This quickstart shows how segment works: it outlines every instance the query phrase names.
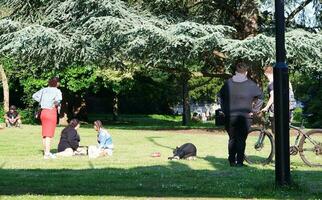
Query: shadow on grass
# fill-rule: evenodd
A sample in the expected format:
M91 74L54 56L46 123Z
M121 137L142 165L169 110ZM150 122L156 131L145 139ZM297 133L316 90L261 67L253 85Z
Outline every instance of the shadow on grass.
M0 184L0 195L66 195L83 195L88 196L105 195L135 197L215 197L222 198L226 197L233 198L291 198L304 199L321 197L322 193L321 189L311 190L306 183L313 184L311 181L317 172L301 171L294 172L298 180L302 180L301 187L297 184L287 188L274 188L274 171L269 169L258 169L250 166L243 168L234 168L228 167L226 159L217 158L212 156L208 156L203 159L209 162L214 168L214 170L194 170L189 167L189 162L197 162L199 161L168 161L168 166L162 166L158 165L154 166L136 167L127 169L119 168L108 168L96 169L92 162L88 161L88 169L5 169L5 164L1 164L0 175L1 179Z
M192 122L187 126L182 126L181 118L180 116L164 115L121 115L118 121L112 121L112 115L103 114L99 114L93 115L93 114L89 117L90 122L97 120L101 120L105 126L111 128L120 129L143 130L169 130L192 129L210 129L208 130L218 129L215 126L214 121L210 121L205 123L201 122ZM92 126L91 124L84 126Z
M146 137L147 140L151 142L157 146L163 147L169 149L174 150L174 148L169 146L164 145L157 142L155 139L159 138L163 138L161 137L152 136L150 137Z

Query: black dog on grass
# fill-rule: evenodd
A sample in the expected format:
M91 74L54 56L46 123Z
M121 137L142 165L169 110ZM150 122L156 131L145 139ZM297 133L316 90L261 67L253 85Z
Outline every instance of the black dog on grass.
M176 160L183 159L190 159L194 160L197 154L197 149L195 145L191 143L186 143L179 147L177 145L176 149L173 150L173 155L172 157L168 157L168 159L172 160L173 159L178 159Z

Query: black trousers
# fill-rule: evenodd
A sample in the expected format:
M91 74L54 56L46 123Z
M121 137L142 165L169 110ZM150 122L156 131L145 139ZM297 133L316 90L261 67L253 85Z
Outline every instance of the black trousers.
M225 128L228 133L229 137L229 141L228 148L229 155L228 159L230 163L237 163L235 162L242 164L244 160L244 155L246 143L247 136L251 125L251 119L244 116L230 116L225 118Z

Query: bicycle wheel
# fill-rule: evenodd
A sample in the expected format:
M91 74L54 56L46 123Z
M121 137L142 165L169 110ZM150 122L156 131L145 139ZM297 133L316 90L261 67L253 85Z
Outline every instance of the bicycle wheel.
M273 137L271 133L267 131L260 128L253 128L249 131L248 136L246 141L245 156L245 161L249 163L250 164L262 164L264 165L269 163L272 161L274 154L274 146Z
M313 167L322 167L322 129L317 129L309 131L306 133L306 137L304 134L302 137L299 144L299 150L301 159L303 160L306 165Z

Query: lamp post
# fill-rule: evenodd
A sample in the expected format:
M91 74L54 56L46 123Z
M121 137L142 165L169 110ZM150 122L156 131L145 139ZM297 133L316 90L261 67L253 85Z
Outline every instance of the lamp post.
M289 90L288 71L288 67L285 61L286 57L285 44L285 27L284 4L284 0L275 0L275 10L276 32L276 64L274 68L273 74L274 78L274 105L275 129L275 160L275 177L277 185L282 186L289 185L291 181L290 170L289 138Z

